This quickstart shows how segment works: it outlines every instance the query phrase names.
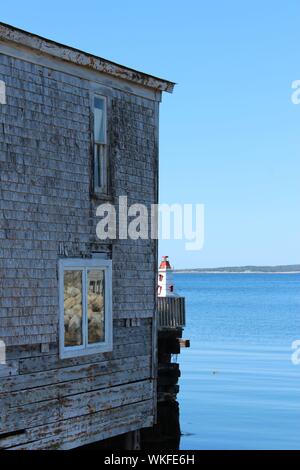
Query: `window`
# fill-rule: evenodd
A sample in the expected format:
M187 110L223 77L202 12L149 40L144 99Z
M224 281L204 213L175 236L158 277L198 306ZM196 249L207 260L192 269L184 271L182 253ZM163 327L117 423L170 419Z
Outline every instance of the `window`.
M102 259L62 259L59 261L60 315L60 356L63 358L108 351L112 351L112 264L110 260Z
M94 129L94 192L98 193L107 194L108 190L108 174L107 151L107 141L106 130L107 112L106 99L99 95L93 95Z

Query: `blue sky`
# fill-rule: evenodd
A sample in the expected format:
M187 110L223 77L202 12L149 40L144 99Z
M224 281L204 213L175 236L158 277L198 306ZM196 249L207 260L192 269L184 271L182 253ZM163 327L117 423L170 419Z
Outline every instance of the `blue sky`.
M300 205L300 107L291 103L291 82L300 78L300 3L296 1L214 1L188 0L184 2L165 0L146 2L134 0L108 2L92 0L81 1L15 1L1 3L1 20L16 26L178 83L173 95L165 94L161 108L160 131L160 201L166 203L203 203L205 207L205 244L200 252L185 252L183 241L161 241L160 254L169 254L172 262L177 267L203 267L251 264L299 264Z

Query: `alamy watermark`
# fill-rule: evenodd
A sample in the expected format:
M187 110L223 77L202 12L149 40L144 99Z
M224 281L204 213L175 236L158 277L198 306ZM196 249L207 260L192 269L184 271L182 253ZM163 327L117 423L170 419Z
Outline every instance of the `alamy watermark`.
M113 239L128 239L136 240L141 239L184 240L186 251L198 251L203 248L204 240L204 204L153 204L149 207L144 204L135 203L128 206L128 201L127 196L120 196L117 205L106 203L102 204L97 207L96 214L100 219L96 227L96 233L99 240Z
M300 340L294 340L292 344L292 349L294 352L292 353L291 360L294 365L300 365Z
M0 340L0 366L6 364L6 346L3 340Z
M291 85L291 88L294 90L291 95L291 100L293 104L298 105L300 104L300 80L294 80Z

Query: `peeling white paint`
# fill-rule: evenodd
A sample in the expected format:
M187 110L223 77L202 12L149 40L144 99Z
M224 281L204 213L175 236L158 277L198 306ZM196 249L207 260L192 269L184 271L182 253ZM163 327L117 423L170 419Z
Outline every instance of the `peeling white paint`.
M36 35L18 29L11 26L0 23L0 41L16 43L20 46L25 46L37 51L40 55L44 53L53 57L100 72L102 72L108 75L117 77L128 82L133 82L145 87L153 88L158 91L164 91L172 93L175 83L120 65L107 60L64 45Z
M0 104L6 104L6 89L5 82L1 80L0 81Z

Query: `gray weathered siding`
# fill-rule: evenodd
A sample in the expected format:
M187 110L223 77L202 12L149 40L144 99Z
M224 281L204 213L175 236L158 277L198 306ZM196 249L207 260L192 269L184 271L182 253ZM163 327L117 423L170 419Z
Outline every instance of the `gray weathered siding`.
M70 448L152 424L154 405L153 320L155 301L156 242L127 240L104 243L96 239L96 206L103 201L91 198L91 171L92 163L90 129L91 124L90 105L91 80L79 76L49 67L32 62L0 53L0 79L6 83L6 104L0 106L0 338L6 342L8 365L0 373L0 448ZM58 293L57 262L63 251L66 257L90 257L93 251L106 251L113 259L113 291L114 347L113 352L60 361L58 354ZM157 200L157 126L158 104L156 100L129 93L117 86L102 86L99 72L99 83L92 84L109 97L108 125L111 167L112 202L120 195L128 195L128 203L143 202L149 206Z

